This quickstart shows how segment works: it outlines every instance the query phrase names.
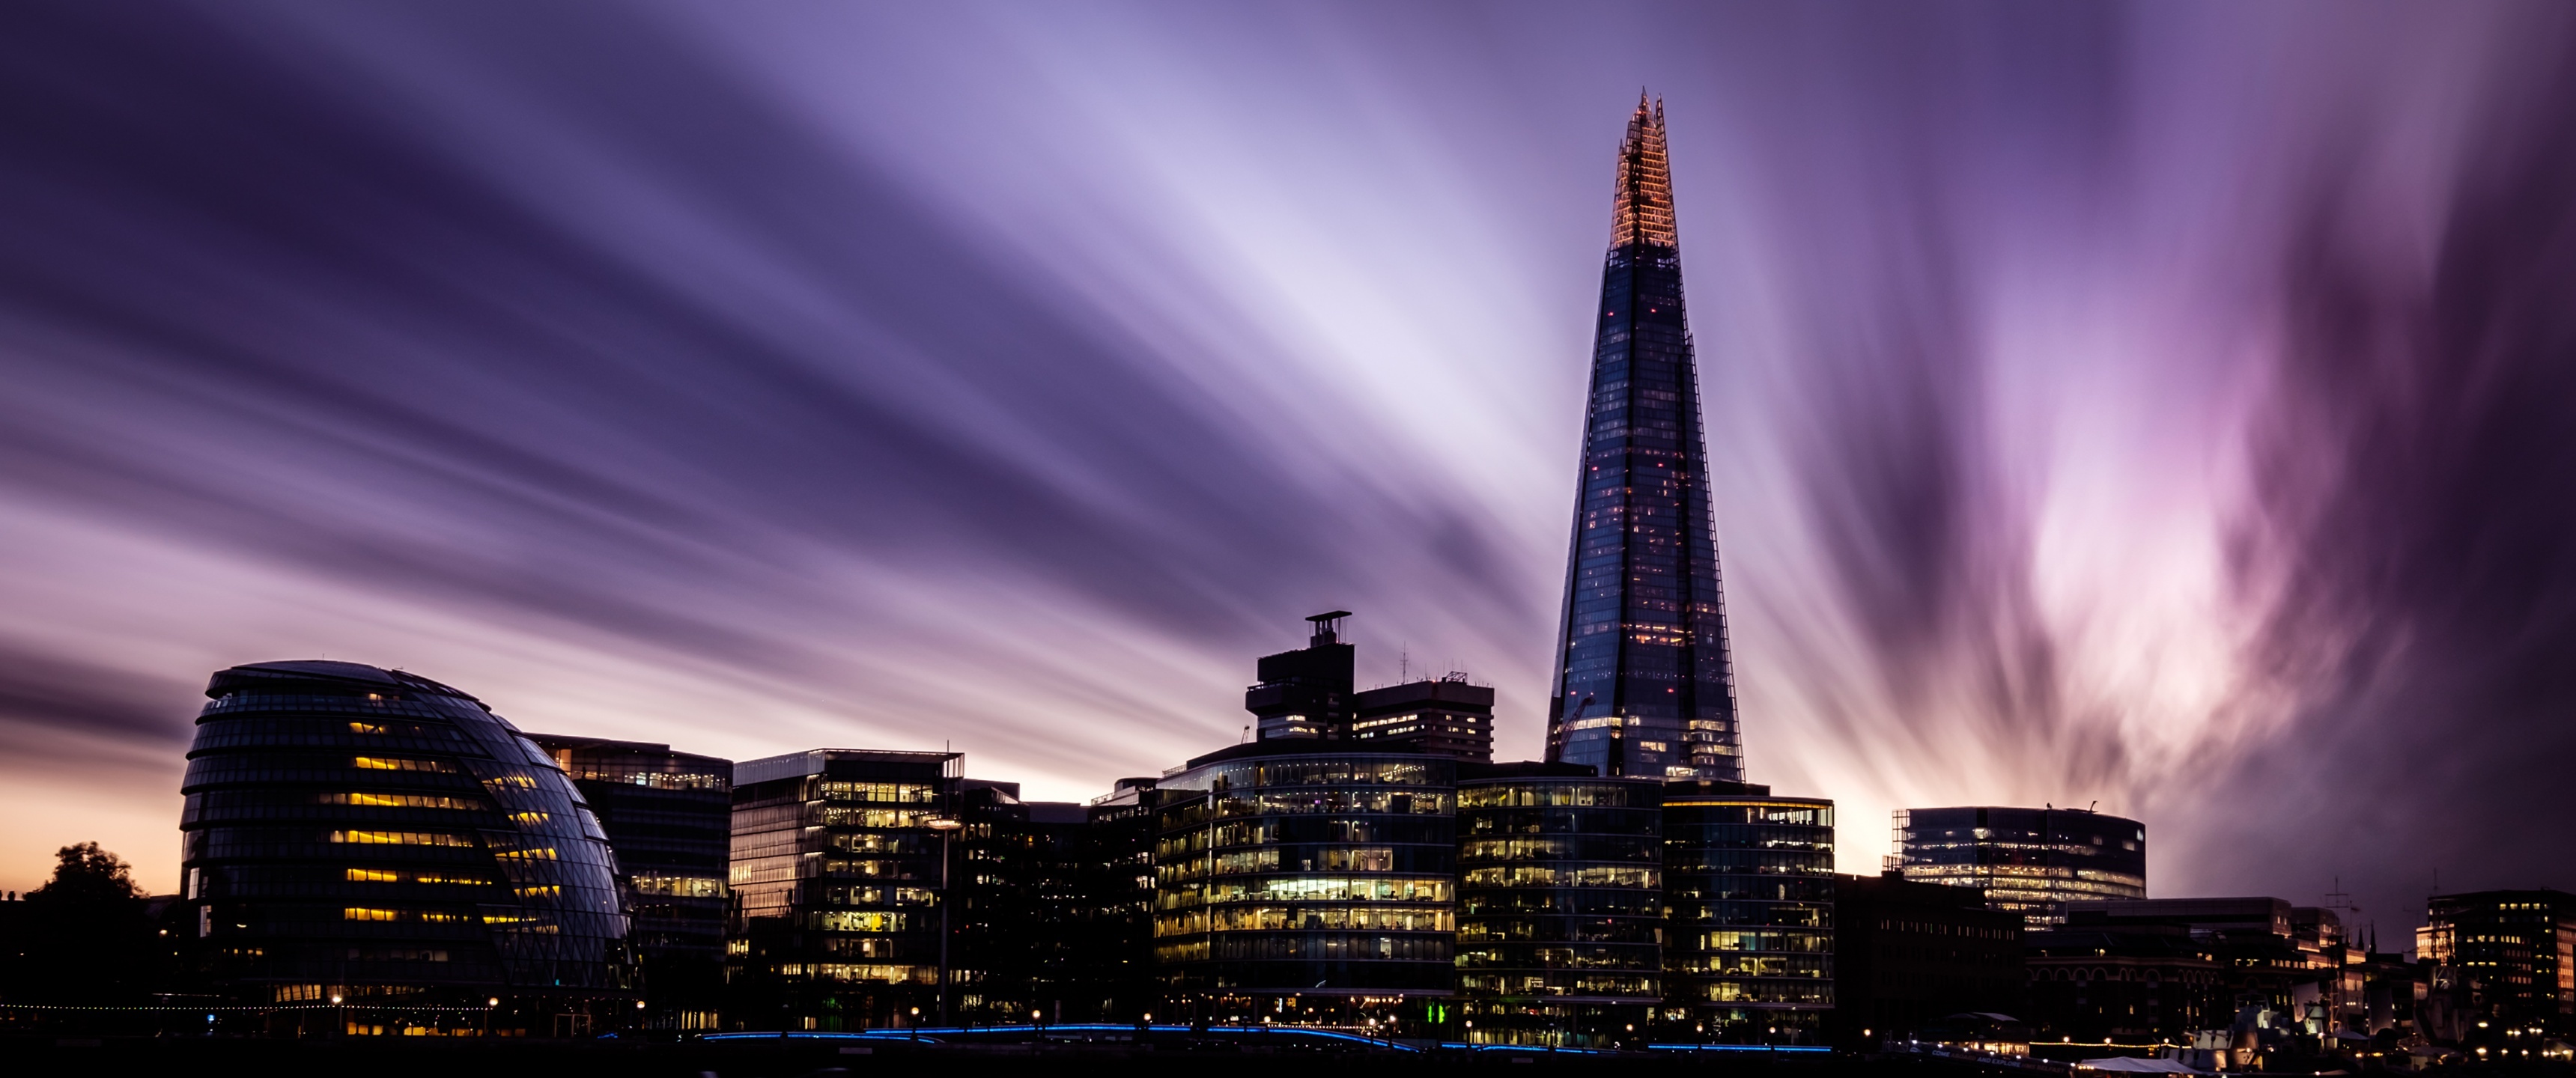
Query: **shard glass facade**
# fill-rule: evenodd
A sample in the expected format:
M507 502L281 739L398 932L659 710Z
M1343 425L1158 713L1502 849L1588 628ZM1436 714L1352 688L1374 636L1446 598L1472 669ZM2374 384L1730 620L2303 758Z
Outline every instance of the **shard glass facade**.
M1549 760L1594 765L1603 775L1741 780L1742 767L1691 339L1687 329L1661 106L1641 100L1621 152L1613 236L1604 275L1554 696L1549 706Z

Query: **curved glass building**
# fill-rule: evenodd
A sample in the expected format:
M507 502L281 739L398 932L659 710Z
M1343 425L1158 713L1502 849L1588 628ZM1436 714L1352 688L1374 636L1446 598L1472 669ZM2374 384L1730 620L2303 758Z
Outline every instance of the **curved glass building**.
M1663 842L1660 780L1595 777L1579 765L1467 765L1458 790L1459 873L1457 981L1467 1040L1475 1043L1575 1047L1614 1045L1645 1029L1660 998Z
M1453 972L1456 760L1446 756L1318 750L1318 741L1281 739L1240 745L1201 757L1160 781L1153 935L1167 995L1192 1019L1307 1022L1379 1028L1417 1036L1452 1018L1447 1007Z
M2140 821L2075 809L1966 806L1900 810L1895 820L1902 873L1908 880L1975 888L1984 895L1988 909L2021 914L2030 930L2044 930L2064 923L2066 902L2141 899L2147 896L2144 827Z
M1822 1017L1833 1005L1834 818L1831 800L1775 796L1758 784L1703 780L1670 783L1665 789L1663 822L1669 937L1666 957L1668 1021L1688 1022L1670 1034L1746 1043L1817 1043Z
M237 666L212 676L183 782L184 892L209 971L234 994L256 1002L342 1004L329 1018L347 1033L572 1033L588 1028L594 1006L611 1015L632 1009L627 933L608 842L572 783L550 758L473 696L417 675L346 662L292 661ZM469 1010L364 1011L366 1005Z

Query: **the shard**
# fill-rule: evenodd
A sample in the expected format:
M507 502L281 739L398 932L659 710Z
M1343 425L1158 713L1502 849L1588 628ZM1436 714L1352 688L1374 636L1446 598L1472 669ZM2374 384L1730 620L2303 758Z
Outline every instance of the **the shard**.
M1641 97L1619 156L1614 227L1604 271L1555 687L1549 710L1548 759L1596 766L1602 774L1742 780L1740 745L1691 338L1687 329L1661 103Z

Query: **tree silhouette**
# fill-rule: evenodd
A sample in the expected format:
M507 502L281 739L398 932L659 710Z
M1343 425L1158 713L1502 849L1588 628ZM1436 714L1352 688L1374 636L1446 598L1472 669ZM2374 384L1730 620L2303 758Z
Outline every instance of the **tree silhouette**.
M132 879L130 865L93 841L60 848L53 878L18 902L0 904L0 997L12 1002L70 1004L123 1004L143 1002L169 973L168 950L151 915L144 891Z
M94 841L59 848L57 868L48 883L26 895L29 901L68 903L111 903L119 900L144 898L145 891L132 880L130 865Z

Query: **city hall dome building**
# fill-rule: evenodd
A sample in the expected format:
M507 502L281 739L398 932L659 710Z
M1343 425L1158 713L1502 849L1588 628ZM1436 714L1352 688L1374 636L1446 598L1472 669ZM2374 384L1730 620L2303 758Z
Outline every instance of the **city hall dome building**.
M589 808L554 761L473 695L417 675L347 662L289 661L235 666L211 677L183 783L183 885L203 969L223 992L244 1001L317 1011L294 1021L358 1034L576 1032L632 996L627 916L621 908L612 852Z

